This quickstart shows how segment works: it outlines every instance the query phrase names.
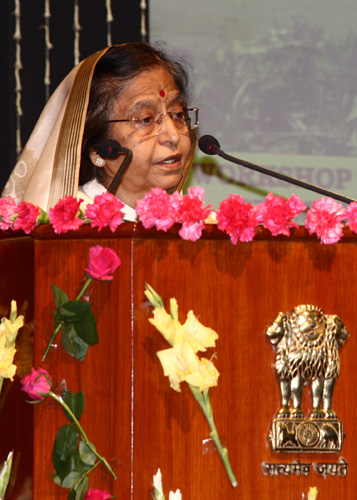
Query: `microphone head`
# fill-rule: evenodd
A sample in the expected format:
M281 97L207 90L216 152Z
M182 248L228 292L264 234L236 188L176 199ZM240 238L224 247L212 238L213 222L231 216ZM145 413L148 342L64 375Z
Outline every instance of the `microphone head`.
M211 155L217 154L217 153L220 149L220 145L217 139L214 137L210 135L205 135L201 137L200 136L198 143L200 150L206 154Z
M123 149L122 147L118 141L111 139L105 139L107 140L103 140L98 144L97 149L98 154L104 159L112 159L116 158L121 154L126 151L124 147Z

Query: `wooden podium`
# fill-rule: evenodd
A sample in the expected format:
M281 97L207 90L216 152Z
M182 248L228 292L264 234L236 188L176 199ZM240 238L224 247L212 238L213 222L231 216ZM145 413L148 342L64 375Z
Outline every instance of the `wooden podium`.
M87 227L58 237L48 226L39 226L30 237L5 235L0 242L0 262L1 268L0 307L9 309L10 299L17 299L20 308L27 300L26 322L34 325L34 367L44 367L53 377L53 391L67 387L71 392L84 391L85 407L81 422L89 438L114 469L118 478L115 482L101 464L89 476L91 488L104 489L121 499L149 500L153 476L160 467L165 494L181 489L183 500L262 499L302 500L312 485L319 488L318 500L354 500L357 489L357 457L354 428L357 412L354 405L354 389L357 384L357 373L355 360L357 312L355 293L357 286L357 236L346 230L344 237L337 245L323 245L302 228L292 231L292 237L274 237L260 228L254 242L234 245L215 226L208 226L200 240L194 243L180 240L176 225L166 233L145 229L139 224L125 223L113 234L108 230L98 232ZM280 407L280 393L274 369L274 352L264 335L266 328L280 311L287 312L300 304L315 304L328 314L337 314L352 334L340 352L341 370L334 394L333 406L343 424L345 437L341 453L277 453L271 450L269 439L270 426ZM184 322L191 308L203 324L212 328L219 334L214 362L220 373L218 386L210 391L215 421L222 443L226 447L238 482L237 489L231 486L219 456L209 436L209 427L199 407L184 383L180 394L172 390L155 354L169 345L148 321L153 312L143 293L146 281L162 296L167 307L172 296L178 300L180 321ZM32 475L34 500L65 499L69 493L53 483L52 447L58 428L67 422L62 410L52 399L31 407L23 402L26 398L16 383L9 393L10 409L6 399L1 418L1 461L11 446L22 450L18 465L19 475ZM53 330L54 302L50 283L62 288L72 300L80 290L90 247L97 244L112 247L123 261L111 282L93 282L87 295L97 320L99 344L90 348L84 362L71 358L60 345L51 349L44 364L41 359ZM344 474L334 473L338 468L331 466L325 476L317 473L312 464L339 464L342 458L347 462ZM292 471L286 465L295 463L309 464L309 475ZM303 405L308 414L310 406L309 390L306 386ZM276 466L272 475L266 473L266 464L281 464L281 474Z

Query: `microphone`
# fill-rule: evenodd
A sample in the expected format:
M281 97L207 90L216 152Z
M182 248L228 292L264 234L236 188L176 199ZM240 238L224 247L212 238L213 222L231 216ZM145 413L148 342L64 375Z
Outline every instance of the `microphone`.
M217 155L231 162L270 176L298 186L335 199L342 202L347 203L355 202L357 200L349 198L337 193L325 189L320 187L283 174L278 172L249 162L229 155L220 149L220 143L216 138L210 135L205 135L199 138L198 145L202 152L209 155Z
M116 159L121 155L125 155L124 160L114 177L107 191L112 194L115 194L122 177L127 169L132 160L133 155L131 150L122 146L118 141L111 139L107 139L100 142L97 147L97 151L100 156L105 159Z
M97 147L97 151L100 156L104 159L114 159L118 157L122 154L128 154L128 149L121 146L119 142L113 139L107 139L100 141Z

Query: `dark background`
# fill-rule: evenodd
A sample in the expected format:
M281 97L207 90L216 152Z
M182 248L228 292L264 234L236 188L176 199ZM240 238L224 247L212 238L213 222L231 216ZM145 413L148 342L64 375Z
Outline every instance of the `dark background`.
M21 120L21 144L23 148L46 102L46 88L44 82L46 48L45 43L45 30L41 27L45 24L44 13L44 0L21 0L21 51L22 69L20 73L22 88L21 105L23 113ZM16 120L14 64L15 60L15 42L13 38L15 27L15 4L14 0L0 0L0 46L1 50L0 67L0 193L3 188L10 173L16 162ZM53 48L50 52L50 95L74 65L74 33L73 29L74 1L51 0L50 4L51 16L49 20L50 26L50 38ZM107 46L107 29L105 0L79 0L80 42L80 60ZM111 25L112 43L117 44L130 41L147 41L141 34L141 15L140 0L112 0L112 10L114 21ZM147 7L146 14L146 24L148 28L148 11Z

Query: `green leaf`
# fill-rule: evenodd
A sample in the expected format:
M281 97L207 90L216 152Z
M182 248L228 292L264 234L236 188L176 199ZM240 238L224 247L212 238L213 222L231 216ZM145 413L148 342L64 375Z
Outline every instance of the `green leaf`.
M74 491L76 492L75 500L82 500L84 497L88 489L89 485L89 480L87 475L84 475L77 483L74 487Z
M62 480L61 485L62 487L67 488L73 488L78 482L82 477L83 472L72 471Z
M57 309L60 309L61 306L69 301L67 294L59 288L52 283L51 284L51 285L54 297L55 303Z
M85 400L83 391L79 391L78 393L73 393L66 389L63 393L62 398L67 405L74 414L77 419L79 420L82 413L84 409L85 404ZM66 415L72 422L72 418L68 412L64 409Z
M93 313L89 310L85 316L84 316L80 322L72 324L74 327L79 337L85 342L90 345L94 345L98 343L98 335L96 325L96 321Z
M89 466L93 466L95 463L97 458L96 456L90 449L85 442L81 440L79 444L79 455L82 462ZM94 449L95 449L95 446L91 443Z
M63 462L67 462L68 459L74 456L77 449L79 437L79 432L77 428L74 424L68 424L61 427L58 431L55 439L53 451L53 457ZM58 473L56 466L55 467L55 468Z
M88 350L88 344L85 342L78 336L73 324L69 324L62 327L61 343L65 350L72 356L82 361L84 361L86 354Z
M70 322L72 323L81 321L87 314L90 309L92 304L79 300L72 300L74 301L69 301L58 308L59 314L59 320L66 322Z

